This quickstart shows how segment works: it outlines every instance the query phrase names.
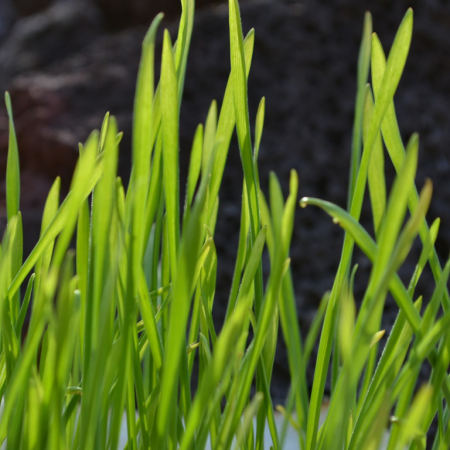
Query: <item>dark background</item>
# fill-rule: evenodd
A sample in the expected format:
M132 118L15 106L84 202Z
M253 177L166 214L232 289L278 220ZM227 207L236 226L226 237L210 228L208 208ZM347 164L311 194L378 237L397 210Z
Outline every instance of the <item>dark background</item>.
M387 52L404 14L410 5L416 12L411 52L396 97L398 118L405 142L415 130L420 134L421 148L417 183L420 188L426 176L433 179L435 190L428 218L441 217L442 221L437 247L442 263L447 257L450 246L449 156L450 132L450 4L443 0L382 1L242 0L241 7L244 32L256 28L255 48L249 84L250 117L253 124L260 97L266 96L266 118L260 154L261 185L266 193L269 171L276 172L286 194L290 168L297 169L300 181L300 196L317 196L345 207L356 83L356 64L365 10L372 10L374 27ZM169 28L173 41L176 37L179 9L178 0L115 0L67 1L0 0L0 89L11 91L20 153L22 176L21 208L24 219L26 252L37 241L43 204L52 182L57 175L62 176L63 189L67 190L77 155L77 142L85 140L91 130L99 127L106 110L115 115L124 134L120 159L120 173L126 180L130 167L130 148L133 95L142 39L153 15L162 10L167 15L158 35L160 45L163 27ZM181 115L180 151L182 180L185 174L193 135L197 124L204 121L211 101L221 102L230 68L227 4L204 1L198 2ZM343 233L323 212L311 208L298 209L291 253L299 319L303 332L307 331L322 295L331 288L340 255ZM216 237L216 244L220 258L215 308L219 324L226 304L237 246L242 180L239 154L234 138L224 178ZM5 174L8 127L5 108L0 107L0 232L5 226ZM276 361L273 389L274 398L280 402L289 382L285 350L280 346ZM355 292L357 301L362 298L370 264L356 251L355 262L359 263ZM434 285L430 272L425 270L418 292L428 301ZM418 244L401 270L406 280L411 276L420 249ZM389 298L385 312L385 325L388 331L398 310ZM372 231L370 211L366 204L361 220ZM388 180L392 180L393 170L387 157ZM429 368L425 367L421 376L427 377ZM312 383L312 366L308 378Z

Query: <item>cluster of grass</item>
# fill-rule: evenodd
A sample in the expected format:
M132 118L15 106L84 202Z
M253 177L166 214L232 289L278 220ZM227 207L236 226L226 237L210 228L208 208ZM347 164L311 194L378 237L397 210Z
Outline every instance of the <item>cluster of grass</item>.
M300 206L315 205L326 211L346 231L341 260L332 292L303 344L298 324L289 255L298 187L297 173L292 172L286 201L276 176L271 174L268 201L260 191L257 161L264 120L264 98L258 110L252 144L247 101L247 82L254 42L253 30L243 39L237 0L229 0L231 73L220 111L213 102L204 126L199 124L193 140L184 208L180 209L178 154L179 113L194 15L194 0L182 0L183 10L176 45L165 31L163 43L161 77L155 89L154 74L155 36L162 17L157 15L144 40L135 98L132 173L127 190L116 175L120 137L114 117L107 115L100 132L93 132L81 149L69 194L60 205L60 182L57 178L46 200L40 239L26 261L22 262L23 232L19 209L20 181L19 161L10 98L6 96L10 133L7 167L7 228L1 246L0 273L0 415L0 440L10 449L118 449L121 420L125 411L129 449L203 449L209 439L213 449L263 449L265 427L269 428L275 449L282 448L287 426L277 430L270 390L279 323L287 348L292 382L285 406L279 408L298 433L298 449L378 449L386 427L390 428L389 449L425 449L427 431L437 413L438 428L432 449L450 449L450 381L446 373L450 360L450 298L446 287L450 264L441 269L434 246L440 221L428 226L424 219L433 189L428 181L419 196L414 183L419 139L413 134L405 149L400 138L393 101L410 45L413 17L411 9L404 16L387 60L367 13L360 53L348 210L318 199L302 198ZM230 141L236 127L244 174L239 245L226 316L219 334L211 318L216 284L217 255L213 239L218 211L218 196ZM358 314L352 294L353 278L352 253L355 242L373 263L371 276ZM388 290L398 304L399 313L380 358L378 350L383 306ZM423 243L422 252L408 287L396 274L417 235ZM422 298L414 299L415 286L428 261L436 280L435 292L421 313ZM361 227L358 220L368 184L375 228L374 239ZM395 165L397 177L387 202L384 177L384 147ZM323 320L311 394L306 379L306 365ZM319 430L319 417L327 374L331 373L331 401L327 419ZM433 370L428 385L416 390L419 369L427 359ZM262 274L262 253L266 247L270 257L270 275L265 283ZM198 389L191 391L194 364L198 364ZM30 317L26 338L22 341L24 321ZM76 250L69 248L76 233ZM367 84L370 67L372 86ZM252 383L258 393L251 395Z

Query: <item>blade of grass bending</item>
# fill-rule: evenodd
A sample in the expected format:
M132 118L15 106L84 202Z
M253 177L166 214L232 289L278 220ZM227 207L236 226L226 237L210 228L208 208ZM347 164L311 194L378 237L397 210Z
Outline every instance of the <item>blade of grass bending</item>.
M371 50L372 18L370 13L366 11L364 22L362 38L358 57L357 78L357 91L355 103L355 114L353 127L351 160L350 177L350 184L348 194L348 209L350 209L360 163L362 142L363 114L365 95L365 87L368 79L370 63Z
M384 171L384 163L383 146L381 137L381 133L378 133L374 146L369 167L368 178L369 189L373 216L375 234L378 238L380 232L386 206L386 189ZM364 120L363 135L365 140L369 128L374 106L371 88L368 84L366 89L366 93L364 109Z
M176 281L177 259L179 240L179 188L178 145L178 118L177 81L175 71L175 67L172 54L172 47L170 37L166 29L164 36L164 40L161 73L161 100L163 143L163 164L164 186L165 197L169 238L170 264L172 281Z
M409 9L402 22L395 38L389 57L386 70L381 83L380 95L377 99L362 157L350 210L351 214L355 219L359 220L367 177L368 166L372 148L388 107L392 99L400 79L403 70L411 39L413 15L412 9ZM307 450L312 450L315 446L321 406L331 351L337 312L336 303L344 279L348 271L353 247L352 237L346 235L340 264L327 309L323 326L315 372L319 376L315 377L312 390L307 433Z
M393 101L391 101L386 113L386 117L382 125L382 134L390 157L397 172L401 166L405 152L398 125ZM381 83L380 81L384 75L386 68L386 60L382 46L378 38L375 38L373 48L374 60L372 66L372 77L374 91L376 102ZM437 253L434 246L430 258L430 264L435 280L438 280L442 270ZM417 190L411 194L409 202L409 208L412 213L417 206L418 200L418 195ZM446 288L443 300L443 306L445 311L450 310L450 296ZM428 226L425 221L420 230L420 236L423 243L425 243L428 232Z
M7 220L9 220L18 213L20 201L20 174L19 157L17 141L14 124L13 114L10 96L7 91L5 94L5 102L8 116L9 126L9 137L7 163L6 174L6 198Z
M8 295L12 295L15 294L25 278L31 270L38 259L48 246L65 227L69 214L74 202L72 193L70 192L59 208L57 213L49 226L39 240L8 289ZM102 175L103 166L102 168L101 158L96 165L91 175L84 185L83 196L86 199Z
M353 237L360 247L369 258L374 261L377 250L376 245L365 231L350 215L340 208L327 202L315 199L302 199L301 205L306 206L306 204L314 204L323 208L330 216L338 218L337 222L341 224L347 231L351 233ZM410 307L411 300L406 290L396 274L391 282L390 288L395 300L400 308L405 314L409 323L412 326L414 333L418 334L421 326L421 319L416 310ZM449 392L448 380L444 386L444 393L447 399ZM434 366L436 356L433 351L430 356L431 365Z
M321 208L334 219L334 221L346 230L352 237L364 253L368 256L371 261L375 260L378 252L378 248L376 244L369 235L356 220L351 217L345 210L331 203L310 197L305 197L300 202L300 206L305 207L308 205L314 205ZM405 314L409 322L412 326L415 332L419 331L421 320L420 316L414 308L411 299L399 278L395 276L390 286L395 299L399 307Z
M392 267L392 276L396 271L399 264L395 260L395 254L394 250L407 207L407 202L412 189L417 166L418 152L418 138L413 135L408 146L408 151L402 169L394 183L387 207L385 223L380 232L380 240L377 258L374 262L371 279L362 303L355 329L355 334L357 342L355 349L356 354L365 353L368 349L369 342L365 342L363 335L368 339L379 329L384 302L384 290L381 285L386 283L386 289L389 283L387 267ZM358 363L363 364L364 358L354 361L353 373L356 380L359 376L359 371ZM398 257L403 263L404 252L397 244ZM425 203L423 213L419 218L423 218L428 207ZM427 190L428 205L431 193ZM406 241L404 246L409 252L409 247Z

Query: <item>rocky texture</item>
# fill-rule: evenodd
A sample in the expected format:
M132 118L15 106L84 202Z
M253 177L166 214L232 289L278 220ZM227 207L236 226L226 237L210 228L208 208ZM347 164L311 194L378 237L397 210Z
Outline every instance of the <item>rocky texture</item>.
M53 63L77 52L102 34L102 22L100 14L90 3L82 0L76 1L58 2L43 13L24 18L17 22L0 50L0 85L3 90L8 81L14 76L32 70L48 66Z
M371 2L344 0L330 2L279 0L249 0L242 4L243 29L256 28L255 50L249 84L250 115L253 122L260 98L266 95L266 119L260 155L260 174L262 187L267 193L269 170L276 172L286 193L290 168L297 169L300 180L300 195L321 197L345 207L355 91L356 63L365 8L371 8L374 18L374 27L387 50L408 5L415 7L415 27L411 53L396 98L397 111L404 141L416 130L421 135L421 151L417 182L420 187L427 176L433 179L435 192L429 215L430 220L440 215L442 224L437 246L442 260L447 257L450 247L450 192L448 188L450 135L450 5L440 0L387 1ZM57 173L62 175L66 186L76 157L76 143L85 140L91 128L99 127L107 109L117 116L121 129L125 132L121 152L120 174L126 176L130 166L131 119L135 80L145 28L136 27L114 35L106 35L60 52L64 59L42 57L42 63L21 67L36 70L13 77L14 71L0 83L11 90L15 112L24 178L22 207L28 224L27 235L38 226L36 218L44 197L39 192L46 192ZM221 101L229 72L228 20L226 5L219 5L197 12L181 114L180 150L181 154L181 177L185 175L192 138L197 124L204 121L212 98ZM311 207L304 210L298 209L291 253L300 323L303 331L307 330L321 296L331 287L339 259L343 233L320 211ZM236 251L240 204L242 173L237 146L233 141L224 178L216 237L216 244L220 258L215 312L221 317L227 299ZM274 395L278 401L286 391L288 372L285 351L280 347L274 377ZM354 259L359 263L355 294L360 301L371 264L357 251ZM0 173L4 173L6 149L6 117L3 109L0 115ZM430 298L433 281L427 269L418 292ZM388 330L395 317L396 307L389 298L385 311L385 325ZM10 61L21 60L24 48L6 43L0 55L10 46ZM411 275L418 252L417 247L401 271L406 279ZM370 214L367 207L363 211L363 224L372 230ZM33 42L38 56L44 47L38 34ZM174 38L177 24L167 23ZM393 171L388 160L386 165L391 181Z
M147 24L154 16L160 12L164 13L166 18L173 17L181 13L181 2L177 0L154 0L150 1L146 0L92 0L104 13L108 23L113 28L123 28L130 25ZM202 7L208 4L212 4L211 0L196 0L196 7Z
M8 34L18 17L18 12L11 0L0 0L0 41L2 41Z

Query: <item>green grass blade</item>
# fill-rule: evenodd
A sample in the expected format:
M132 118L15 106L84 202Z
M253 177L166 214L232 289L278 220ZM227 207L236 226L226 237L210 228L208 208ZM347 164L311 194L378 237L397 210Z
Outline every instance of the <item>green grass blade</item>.
M30 301L34 283L35 278L35 274L32 274L30 277L25 294L19 313L18 318L15 324L15 330L16 336L20 339L24 322L27 314L28 308Z
M167 220L169 235L170 267L172 280L176 279L177 258L179 241L179 196L178 151L178 99L177 82L174 63L172 53L172 47L168 31L165 30L162 62L161 77L161 99L162 119L163 141L163 163L164 187L167 215Z
M358 57L357 80L357 93L355 103L355 114L353 128L351 161L349 194L348 201L348 210L351 204L360 163L362 142L363 120L363 113L365 97L365 91L369 73L371 50L372 20L371 14L367 11L364 19L363 34Z
M5 100L9 123L9 138L6 175L6 195L7 217L8 221L18 213L20 200L20 174L19 157L17 141L14 124L12 107L9 93L6 91Z
M184 229L180 245L180 252L176 271L178 274L173 281L173 296L168 333L167 335L165 364L162 373L161 396L160 405L157 422L158 448L165 448L170 419L176 417L176 388L179 376L181 352L185 351L185 333L191 302L191 285L195 270L195 266L191 263L192 255L198 255L201 247L201 241L203 234L202 219L204 220L206 200L207 182L209 177L205 176L202 181L199 194L196 198L190 218Z
M204 139L203 136L203 126L200 124L197 128L195 134L192 147L189 167L188 178L186 193L187 197L186 202L186 209L190 211L190 206L192 202L197 185L202 165L202 153L203 155L202 143Z
M369 189L373 216L375 234L378 236L384 215L386 204L386 189L384 173L384 162L383 147L381 137L381 133L379 133L374 144L374 146L369 167L368 178ZM363 135L365 140L367 135L371 120L374 106L371 89L367 85L364 109L364 118Z
M217 126L217 102L213 101L208 112L207 118L205 123L204 136L202 155L202 172L204 173L208 170L209 162L212 156L214 148L215 138Z
M254 158L255 162L258 159L261 140L263 131L265 115L265 97L263 97L260 102L257 112L255 124L255 135L254 154Z
M216 156L214 159L213 169L211 175L210 198L210 205L208 211L208 216L210 216L216 199L218 195L222 179L230 143L235 125L234 99L233 88L233 74L230 75L223 100L216 133ZM246 76L248 78L253 52L255 35L253 30L250 30L244 41L244 48Z

